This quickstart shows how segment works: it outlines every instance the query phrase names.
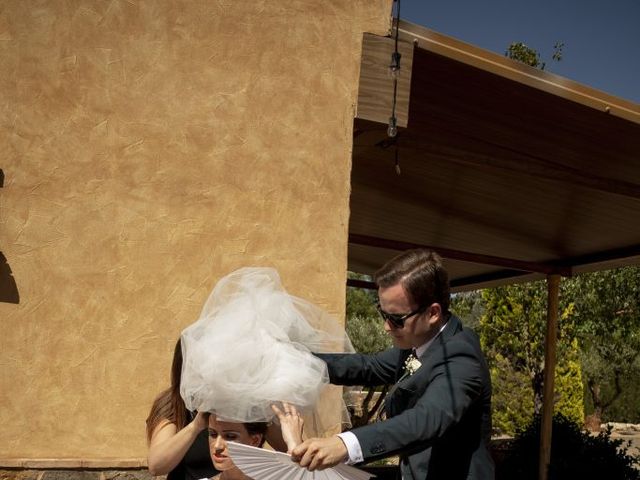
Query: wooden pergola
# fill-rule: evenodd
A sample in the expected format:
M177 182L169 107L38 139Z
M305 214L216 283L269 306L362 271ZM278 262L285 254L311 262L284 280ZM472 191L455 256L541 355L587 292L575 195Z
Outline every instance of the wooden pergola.
M548 280L548 304L543 411L539 479L546 480L550 458L559 281L562 276L640 263L640 106L547 72L541 71L407 22L399 22L399 50L402 54L400 81L397 86L396 107L399 131L395 139L387 136L387 123L392 107L393 85L387 73L394 39L364 35L359 98L354 130L351 207L348 259L349 270L369 274L402 249L428 247L443 255L454 292L543 278Z

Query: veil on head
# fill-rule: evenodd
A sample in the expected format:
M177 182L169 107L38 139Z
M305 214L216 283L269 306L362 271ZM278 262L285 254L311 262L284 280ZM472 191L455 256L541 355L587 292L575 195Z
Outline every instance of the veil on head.
M198 320L183 331L181 336L183 361L180 391L188 409L212 412L229 421L246 422L269 421L274 417L270 404L285 400L303 410L313 408L329 382L326 364L310 352L353 352L353 348L343 327L325 311L305 300L289 295L281 285L278 273L273 268L243 268L229 274L218 282L205 304Z

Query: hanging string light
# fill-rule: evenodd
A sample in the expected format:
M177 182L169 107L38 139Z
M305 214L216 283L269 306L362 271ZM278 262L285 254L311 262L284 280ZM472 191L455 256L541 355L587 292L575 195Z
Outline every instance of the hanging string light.
M401 68L401 55L398 49L399 23L400 15L400 0L394 0L396 7L395 38L394 50L391 55L391 62L389 66L389 74L392 79L393 83L392 111L387 131L388 136L394 138L397 134L397 122L396 113L397 91L398 77L399 79Z
M398 145L396 137L398 132L397 125L396 109L398 80L401 72L401 55L398 49L399 23L400 17L400 0L394 0L396 8L395 35L394 50L391 55L391 61L389 67L389 74L393 82L393 87L392 110L388 125L387 132L388 137L394 139L395 167L396 174L400 176L401 172L399 162Z

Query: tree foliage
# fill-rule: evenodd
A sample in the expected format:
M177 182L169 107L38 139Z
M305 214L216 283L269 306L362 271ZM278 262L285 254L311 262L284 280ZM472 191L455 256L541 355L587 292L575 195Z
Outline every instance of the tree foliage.
M578 423L584 421L584 404L594 411L597 425L602 421L640 422L640 405L637 401L640 389L640 267L626 267L621 269L582 275L562 280L560 287L560 310L555 388L555 410ZM546 282L542 281L479 291L453 294L450 308L462 319L465 326L475 328L479 335L491 369L493 385L494 424L502 433L513 433L528 422L533 414L540 411L542 400L547 297ZM392 345L375 308L376 293L370 290L347 288L347 329L358 352L375 353ZM369 403L375 398L372 389ZM370 404L365 410L373 410Z
M476 330L479 325L481 317L484 313L484 304L481 291L477 290L468 292L456 293L451 296L450 308L460 319L466 328L467 327Z
M389 348L392 344L391 339L384 330L383 323L375 307L377 296L375 291L361 288L347 287L346 302L346 314L347 318L346 327L348 333L357 352L361 353L372 354ZM349 272L349 278L363 279L368 280L368 277Z
M607 419L607 414L627 390L636 388L640 374L640 267L625 267L619 269L580 275L568 281L568 291L575 300L575 309L577 336L580 343L581 358L585 383L598 424L601 417ZM636 409L625 413L636 418L640 418L640 407L634 402Z
M521 42L512 42L504 53L509 58L520 62L535 68L539 68L540 70L544 70L546 66L546 62L542 61L540 54L537 50L529 47L525 44ZM560 42L556 42L552 56L552 61L561 61L563 53L564 43Z
M351 287L347 287L346 302L346 329L357 353L372 354L385 350L393 345L391 339L384 330L384 325L375 307L377 293L371 290ZM351 410L351 420L353 427L364 425L370 422L377 414L380 409L383 398L389 388L385 386L380 389L366 387L364 397L359 405ZM369 281L368 277L349 272L349 278L355 278Z
M552 426L552 441L549 474L549 480L556 480L576 478L582 480L598 480L605 479L636 480L640 479L640 471L636 469L639 459L629 452L629 442L610 438L611 430L607 430L596 436L584 431L579 424L562 415L554 415ZM497 470L497 478L507 480L533 480L538 478L538 469L540 438L540 417L536 415L527 427L518 432L512 446L510 454Z
M482 344L490 366L494 391L494 423L496 428L505 433L511 433L528 422L532 414L541 413L543 393L545 342L547 311L547 295L546 282L542 281L483 290L482 295L485 311L480 321L479 332ZM556 409L577 421L583 421L583 399L578 347L573 313L575 305L561 294L559 318L557 357L557 368L555 373Z

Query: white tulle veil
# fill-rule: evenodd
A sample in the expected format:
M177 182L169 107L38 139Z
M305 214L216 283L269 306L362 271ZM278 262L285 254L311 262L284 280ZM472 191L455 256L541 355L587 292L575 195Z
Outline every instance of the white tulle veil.
M273 268L243 268L229 274L218 282L205 304L198 320L183 331L181 336L183 363L180 392L188 409L213 412L228 420L242 422L269 421L274 417L270 404L280 401L287 401L306 411L315 406L329 381L325 363L310 352L353 352L353 348L342 326L322 309L305 300L288 294L282 287L278 273Z

